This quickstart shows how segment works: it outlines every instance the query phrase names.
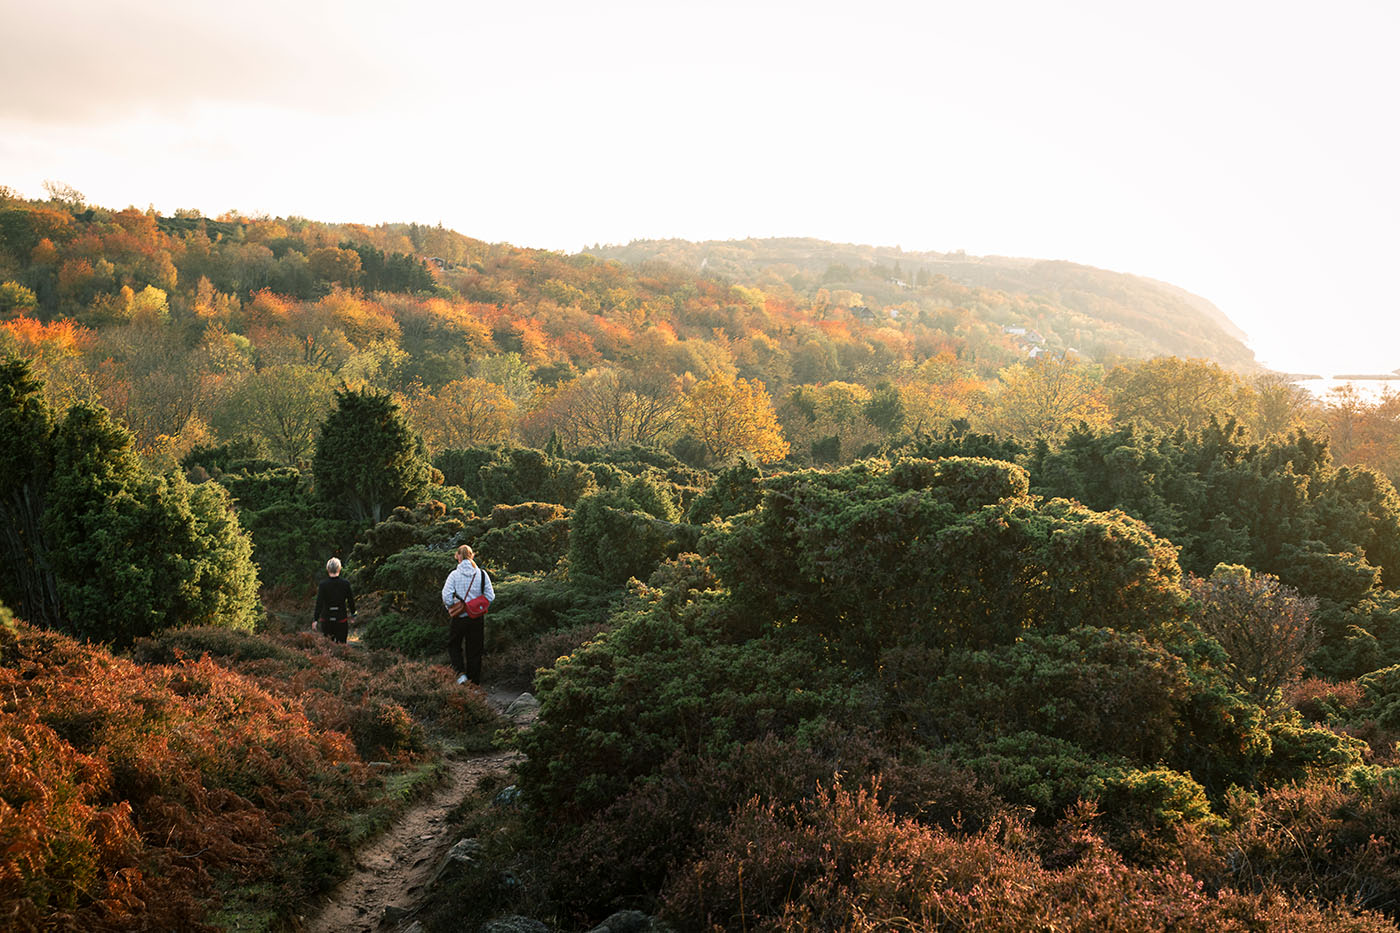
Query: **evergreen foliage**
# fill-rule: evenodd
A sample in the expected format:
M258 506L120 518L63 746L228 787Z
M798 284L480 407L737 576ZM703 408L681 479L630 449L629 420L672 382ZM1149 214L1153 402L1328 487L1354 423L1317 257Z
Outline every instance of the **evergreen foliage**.
M226 492L214 482L194 487L177 474L151 474L144 469L132 448L132 437L100 408L80 404L69 411L54 433L54 472L49 505L43 520L53 546L53 568L69 629L88 639L121 643L176 625L207 624L252 630L257 620L256 570L251 557L252 545L233 514Z
M0 359L0 563L7 569L0 577L0 600L18 609L22 616L37 624L55 626L61 619L59 598L52 571L47 538L42 522L53 463L51 440L53 418L42 394L42 384L32 373L29 364L15 357Z
M413 434L395 402L387 395L370 391L343 390L336 393L337 408L326 420L317 441L313 467L317 495L334 513L362 524L381 521L394 507L415 505L429 488L430 469L420 441Z

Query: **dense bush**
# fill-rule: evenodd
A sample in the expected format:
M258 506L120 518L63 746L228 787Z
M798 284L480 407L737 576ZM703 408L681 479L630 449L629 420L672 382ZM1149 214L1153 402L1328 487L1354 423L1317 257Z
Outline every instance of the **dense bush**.
M1269 574L1305 596L1321 600L1314 617L1323 637L1322 651L1312 659L1313 669L1335 677L1352 677L1400 660L1400 635L1390 611L1374 611L1376 599L1392 605L1396 598L1378 586L1394 588L1400 581L1400 496L1384 476L1364 468L1333 468L1326 442L1302 433L1249 445L1237 425L1213 423L1194 434L1152 435L1129 428L1100 431L1077 427L1059 446L1041 445L1024 461L1038 493L1074 498L1095 509L1120 509L1146 522L1180 548L1181 567L1204 578L1220 563L1246 566L1255 573Z
M838 644L862 664L893 645L913 641L937 647L978 647L1013 641L1022 631L1061 632L1083 625L1166 635L1184 616L1186 601L1171 545L1122 513L1100 514L1065 501L1037 502L1023 496L1027 479L1017 467L997 461L947 460L904 464L892 470L882 461L869 461L835 472L804 471L765 480L763 507L710 537L717 569L745 610L771 620L794 619Z
M430 658L446 652L448 625L446 613L439 613L437 617L425 618L401 615L392 611L378 614L359 627L359 638L364 645L375 650L391 650L411 658Z
M456 545L479 534L486 526L485 522L468 516L461 511L449 510L441 502L433 501L410 508L400 507L393 510L384 520L373 525L362 533L351 551L347 566L353 568L353 581L366 592L382 589L393 589L378 582L376 575L382 565L411 547L442 552L450 557ZM451 566L442 572L444 579Z
M696 565L681 599L642 588L614 621L614 628L540 675L541 719L520 741L528 759L520 766L527 793L546 819L574 821L592 816L674 754L724 756L734 745L772 735L795 737L812 736L834 721L868 721L873 713L871 693L849 684L836 667L814 669L811 649L777 637L735 641L725 636L723 618L714 611L713 596L692 587L706 585L703 567Z
M484 462L479 468L474 486L470 481L461 483L482 506L502 504L510 505L533 501L555 503L572 507L583 497L596 489L596 483L587 465L573 461L552 457L544 452L528 448L507 448L495 459Z
M443 583L458 563L452 551L415 544L394 553L376 567L359 570L352 581L364 592L379 592L386 600L386 607L420 620L441 620L445 615L442 600Z
M249 532L261 582L264 586L283 585L304 588L317 579L326 561L353 532L354 525L333 516L315 498L310 488L309 476L289 467L258 470L244 462L234 462L229 470L219 475L219 482L228 488L237 508L240 522Z
M1184 661L1137 635L1126 635L1107 629L1080 627L1063 634L1028 634L1016 642L983 650L955 652L928 685L919 716L937 712L943 733L954 741L981 743L994 736L1030 731L1074 742L1085 751L1122 755L1140 761L1157 761L1175 744L1182 706L1190 689ZM908 705L916 698L918 685L902 685L900 700Z
M576 507L571 518L568 555L570 575L616 588L631 578L646 579L663 560L694 549L699 532L694 526L679 524L654 516L624 491L603 491L583 498Z
M1317 777L1359 775L1364 743L1261 705L1225 677L1226 652L1194 627L1172 547L1134 519L1028 495L1025 474L1005 461L861 462L834 472L806 471L763 479L757 506L709 527L704 545L713 555L665 562L613 613L602 633L539 674L540 720L521 740L520 780L532 826L551 840L559 870L544 872L553 903L568 903L593 918L666 882L672 908L729 927L739 915L709 910L735 890L676 893L710 862L743 858L723 828L751 794L739 782L714 784L712 799L692 798L674 776L772 741L789 749L797 771L772 777L769 815L800 811L814 779L889 776L891 811L951 830L947 846L970 845L971 833L1005 830L1013 807L1035 814L1019 831L1029 840L1076 813L1104 812L1093 849L1146 867L1184 858L1203 871L1223 873L1223 807L1231 785L1264 789ZM803 897L752 888L755 925L850 923L848 899L879 898L843 874L809 914ZM818 860L775 870L786 891L804 890L805 878L827 878ZM705 819L705 827L678 826L659 815L683 804ZM1219 905L1203 901L1183 916L1207 928ZM1266 902L1230 894L1242 914ZM872 726L864 746L849 735L855 723ZM1037 873L1035 883L1055 890L1061 876ZM905 915L937 902L920 893ZM1023 859L1015 847L996 849L995 858ZM857 866L869 853L858 848L844 857ZM773 917L754 905L773 895ZM1057 848L1057 872L1074 861ZM1181 868L1172 885L1196 884ZM1023 870L1042 871L1028 854Z
M703 524L715 519L727 518L752 509L758 505L761 494L760 480L763 476L756 463L741 462L717 473L712 483L691 503L687 520L694 524Z
M516 506L497 506L492 512L489 528L477 537L473 544L479 562L486 561L502 570L520 573L547 571L552 569L567 551L569 538L569 511L563 506L541 503L524 503Z

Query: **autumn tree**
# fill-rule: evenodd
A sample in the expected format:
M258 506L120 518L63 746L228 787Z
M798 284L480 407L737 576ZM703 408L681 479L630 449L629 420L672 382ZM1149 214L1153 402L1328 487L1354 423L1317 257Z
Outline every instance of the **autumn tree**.
M682 426L702 447L712 462L724 463L739 452L751 453L761 462L769 463L784 459L790 446L784 437L767 390L761 382L718 374L696 384L686 394L681 416Z
M335 384L332 376L323 370L296 365L279 364L248 374L219 406L215 422L224 438L247 436L262 442L276 460L293 466L309 457L313 451L318 429L334 406Z
M1253 416L1249 424L1255 436L1261 438L1284 434L1302 425L1307 415L1317 407L1308 391L1290 380L1286 375L1278 373L1266 373L1255 378L1252 384L1254 395Z
M31 312L37 305L37 298L33 290L13 281L0 282L0 316L6 316L23 314Z
M516 407L501 386L482 379L469 377L452 382L432 392L419 384L406 399L408 417L433 454L445 449L488 445L505 441L510 437L514 423Z
M1241 387L1238 379L1213 362L1199 359L1185 360L1174 357L1159 357L1142 363L1116 367L1103 379L1114 419L1121 423L1132 422L1164 433L1183 428L1189 432L1200 430L1214 417L1222 422L1238 415L1238 394Z
M534 421L555 431L572 448L600 445L656 442L674 426L680 413L682 398L675 378L660 371L627 371L601 366L556 389Z
M882 433L868 418L872 396L869 390L858 384L837 381L818 386L800 386L790 392L783 402L781 416L785 436L802 452L810 449L814 462L831 463L848 461L864 447L881 439ZM892 396L898 402L897 392Z
M1338 458L1341 463L1367 466L1382 471L1393 479L1400 479L1400 394L1387 390L1377 400L1359 406L1347 427L1347 449L1344 457L1339 454ZM1338 424L1343 420L1338 416Z
M473 361L470 371L474 377L499 386L515 406L528 407L539 389L530 368L517 352L483 356Z
M421 440L413 433L399 407L390 396L367 390L336 391L336 406L322 426L315 448L313 467L317 495L335 511L364 525L382 520L394 507L414 505L429 486L430 469Z
M1328 430L1329 446L1334 456L1341 462L1349 462L1354 448L1358 445L1360 435L1364 433L1362 425L1366 418L1369 405L1355 386L1350 383L1342 383L1327 392L1324 407L1324 420Z
M330 283L346 285L352 285L361 273L361 256L353 250L330 247L325 247L312 251L307 257L310 269L317 279Z
M1042 356L1004 369L998 375L999 384L991 396L987 418L993 430L1029 440L1038 437L1056 437L1081 421L1093 425L1102 425L1107 417L1097 367L1075 361Z

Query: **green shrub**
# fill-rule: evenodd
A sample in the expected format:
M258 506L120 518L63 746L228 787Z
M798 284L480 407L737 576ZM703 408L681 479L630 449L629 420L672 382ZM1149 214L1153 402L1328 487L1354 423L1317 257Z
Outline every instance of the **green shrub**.
M1064 739L1091 753L1121 755L1136 761L1151 762L1160 759L1175 744L1177 724L1190 686L1184 662L1163 648L1149 644L1141 635L1083 626L1062 634L1028 634L1014 643L972 652L955 652L949 656L941 673L921 691L925 708L907 714L937 717L944 733L957 741L975 742L982 737L1027 731ZM925 687L925 683L910 678L914 688Z
M351 551L348 566L352 568L353 582L367 593L382 589L396 589L377 579L378 572L386 562L414 546L451 555L455 545L478 534L487 526L485 521L472 519L458 511L447 511L443 503L434 501L410 508L404 507L394 509L385 519L363 532ZM443 578L450 571L450 567L443 571Z
M1166 768L1129 769L1107 779L1101 793L1101 808L1116 824L1157 833L1181 824L1194 824L1211 831L1223 828L1225 822L1214 813L1203 787L1189 776Z
M458 563L452 552L433 548L425 545L411 545L389 556L376 569L359 571L355 579L357 588L365 592L379 592L385 596L385 609L426 620L436 620L446 616L442 602L443 582Z
M619 590L580 586L557 574L492 577L498 597L487 619L487 637L494 650L523 646L528 650L538 638L554 633L592 629L596 632L607 626L610 617L623 597Z
M541 674L538 681L542 717L520 740L528 759L521 765L522 785L544 819L577 821L596 813L674 754L724 756L734 745L770 735L807 742L830 723L871 717L873 696L839 678L837 670L815 664L810 647L772 638L727 644L712 610L712 597L696 592L691 600L662 603L659 594L646 589L613 619L614 628Z
M587 496L579 502L572 515L569 539L569 571L571 575L593 579L605 585L619 586L631 578L646 579L663 560L694 549L699 531L693 526L676 524L653 517L623 493L607 491Z
M1400 664L1374 671L1358 679L1358 683L1365 693L1364 713L1383 727L1395 731L1400 731Z
M718 472L712 483L691 503L687 517L692 524L704 524L715 519L724 519L757 508L761 495L760 481L762 474L756 463L742 462Z
M949 759L965 766L1010 802L1034 806L1038 820L1049 822L1057 818L1070 806L1080 800L1098 799L1108 784L1123 777L1131 769L1124 758L1091 755L1072 742L1030 732L1023 732L996 738L984 743L950 745L944 752Z
M1361 763L1368 748L1363 740L1320 727L1312 727L1289 721L1274 721L1267 728L1271 752L1267 765L1260 780L1268 785L1301 780L1311 775L1339 778L1350 769Z
M441 619L429 620L387 612L379 615L359 628L359 639L365 646L375 650L391 650L412 658L430 658L444 653L446 649L448 626L445 612Z
M1025 631L1062 632L1084 625L1162 637L1185 619L1186 600L1171 544L1122 514L1099 514L1065 501L1042 502L997 496L1025 488L1018 467L998 462L942 463L935 476L974 476L971 493L956 485L900 490L885 463L874 460L831 472L803 471L766 479L761 507L709 533L702 550L713 548L716 568L740 604L763 618L794 621L839 644L857 664L870 664L880 651L912 639L934 647L981 647L1012 642ZM927 464L898 474L909 482L930 483Z
M553 569L568 550L570 522L566 517L538 523L524 521L491 528L480 535L473 543L478 563L517 573L544 572Z

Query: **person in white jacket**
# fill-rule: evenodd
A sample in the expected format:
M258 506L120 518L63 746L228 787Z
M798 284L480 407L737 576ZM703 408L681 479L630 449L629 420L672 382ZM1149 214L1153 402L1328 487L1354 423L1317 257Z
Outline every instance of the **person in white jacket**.
M484 651L484 615L472 619L466 613L450 619L448 649L451 664L458 673L457 684L471 683L480 684L482 658ZM474 550L464 543L456 549L457 566L447 577L442 589L442 600L445 608L449 608L458 601L468 601L478 596L485 596L488 602L494 602L494 589L488 574L474 563Z

